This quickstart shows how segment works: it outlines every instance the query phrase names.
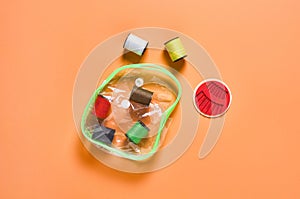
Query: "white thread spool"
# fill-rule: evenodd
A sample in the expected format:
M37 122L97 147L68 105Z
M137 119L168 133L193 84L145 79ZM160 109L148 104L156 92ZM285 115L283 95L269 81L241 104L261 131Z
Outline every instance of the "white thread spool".
M143 54L148 44L148 41L144 40L137 36L130 33L127 37L124 43L123 48L124 48L130 51L135 53L140 56Z

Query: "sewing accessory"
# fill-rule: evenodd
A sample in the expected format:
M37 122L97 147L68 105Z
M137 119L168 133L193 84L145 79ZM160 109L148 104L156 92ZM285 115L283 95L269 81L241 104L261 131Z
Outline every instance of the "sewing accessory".
M148 106L149 106L150 103L152 99L153 93L153 92L147 90L139 87L134 86L132 90L130 95L130 99L128 100L132 101Z
M187 54L181 41L179 37L176 37L164 43L166 50L167 50L172 61L175 62L180 60L187 56Z
M92 134L92 139L97 140L103 142L107 144L111 144L113 140L115 132L115 130L104 126L99 125L95 125L93 126L88 128L88 129Z
M127 36L127 37L124 43L123 48L124 48L140 56L143 54L148 44L148 41L144 40L141 38L131 33Z
M121 105L122 108L126 109L130 107L130 102L127 100L122 100Z
M141 140L147 136L150 129L141 121L137 121L126 133L126 135L133 143L138 144Z
M141 78L137 78L135 81L135 85L138 87L139 87L143 86L144 82L145 81Z
M215 79L208 79L203 81L198 85L194 91L193 99L196 110L201 114L207 117L212 118L218 117L223 115L229 109L232 99L231 91L230 90L228 86L223 82L219 80Z
M102 95L98 95L96 100L95 103L94 107L95 115L101 120L105 119L108 115L110 110L111 105L108 99L107 99L103 96Z

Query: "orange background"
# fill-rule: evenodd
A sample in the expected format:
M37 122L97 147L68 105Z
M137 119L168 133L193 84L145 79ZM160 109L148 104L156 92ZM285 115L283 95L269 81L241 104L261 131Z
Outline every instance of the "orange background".
M300 70L299 66L300 4L298 0L255 0L242 2L237 0L219 1L141 1L51 1L47 2L31 0L27 1L2 1L0 8L0 81L1 93L0 110L2 135L0 141L0 198L160 198L300 198L300 151L299 100ZM210 155L201 161L197 157L205 132L199 132L191 147L177 162L162 170L146 174L129 174L116 171L104 166L91 156L80 142L72 117L72 91L77 72L84 59L95 46L112 35L128 29L148 26L156 26L174 29L192 37L206 48L221 71L224 80L230 87L233 94L233 103L228 113L221 138Z

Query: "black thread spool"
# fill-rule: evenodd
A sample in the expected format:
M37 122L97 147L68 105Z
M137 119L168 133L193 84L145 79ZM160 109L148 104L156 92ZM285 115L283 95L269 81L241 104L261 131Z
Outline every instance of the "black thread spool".
M130 99L128 99L138 103L148 106L149 106L150 103L152 99L153 93L153 92L147 90L139 87L134 86L132 90L130 95Z
M92 134L92 139L100 141L105 143L109 145L111 144L115 133L115 130L104 126L99 125L95 125L89 128L89 129Z

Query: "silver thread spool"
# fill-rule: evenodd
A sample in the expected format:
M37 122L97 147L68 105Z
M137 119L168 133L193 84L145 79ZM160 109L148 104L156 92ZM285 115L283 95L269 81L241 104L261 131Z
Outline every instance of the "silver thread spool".
M135 53L136 54L140 56L143 55L144 52L149 42L131 33L127 36L127 37L124 43L123 48Z

